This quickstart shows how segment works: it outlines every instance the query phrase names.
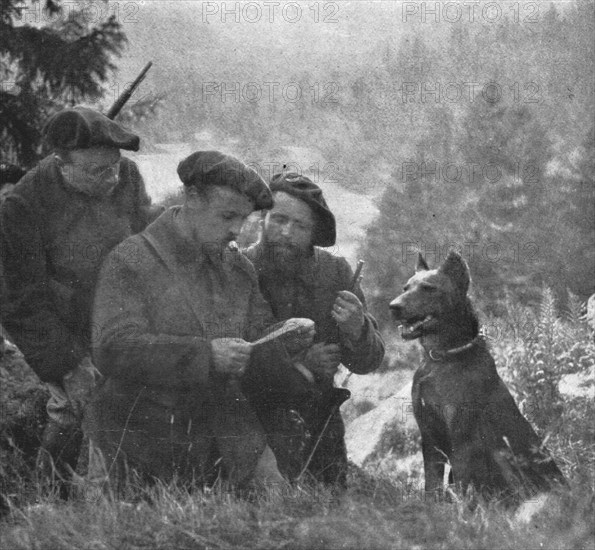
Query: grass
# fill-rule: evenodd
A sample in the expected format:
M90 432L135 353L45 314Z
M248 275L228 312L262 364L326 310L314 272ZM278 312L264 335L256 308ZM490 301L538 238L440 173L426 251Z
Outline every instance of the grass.
M528 523L522 523L506 512L495 507L478 507L471 512L464 502L458 504L426 502L419 491L411 492L385 478L371 478L363 474L356 474L347 493L339 498L322 488L293 488L281 496L263 496L252 502L221 492L210 493L193 492L174 486L159 485L144 491L144 497L132 503L110 501L106 497L80 498L65 502L45 501L12 511L3 523L0 547L8 549L161 549L295 548L299 549L328 548L346 549L415 548L441 549L522 548L531 549L594 548L592 493L577 485L570 492L554 496L544 509Z
M510 310L507 323L516 316L524 320L531 318L530 339L516 332L490 342L501 375L507 381L523 411L537 429L569 481L569 489L551 494L544 503L530 503L537 511L525 522L519 512L504 510L491 503L474 506L464 497L452 502L436 502L424 499L423 474L419 454L404 456L399 452L390 452L367 465L366 471L352 467L347 493L337 497L321 486L302 486L289 489L282 494L261 495L257 498L240 498L221 489L205 493L172 484L133 488L134 497L124 503L110 500L92 490L84 490L67 502L57 500L35 481L34 471L28 477L26 467L18 467L18 453L12 454L9 506L0 523L0 549L92 549L237 549L241 548L302 549L373 549L396 548L439 549L595 549L595 401L590 398L560 395L556 383L567 373L586 372L595 362L594 338L578 315L561 315L555 312L551 296L546 291L540 311ZM418 447L417 434L412 434L407 449Z

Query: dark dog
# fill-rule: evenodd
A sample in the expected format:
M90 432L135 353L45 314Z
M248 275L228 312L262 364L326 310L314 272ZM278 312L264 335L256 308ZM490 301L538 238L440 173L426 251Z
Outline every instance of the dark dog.
M439 269L430 270L420 254L415 274L407 283L402 294L392 301L390 305L394 319L402 325L402 338L410 340L419 338L424 349L424 361L414 376L412 394L414 414L421 432L426 491L441 494L446 459L451 465L451 479L464 493L471 485L486 499L502 498L506 502L512 503L550 489L556 484L565 484L564 477L541 443L536 433L520 412L507 388L499 376L486 343L479 333L479 322L467 295L470 280L468 267L459 254L451 252Z

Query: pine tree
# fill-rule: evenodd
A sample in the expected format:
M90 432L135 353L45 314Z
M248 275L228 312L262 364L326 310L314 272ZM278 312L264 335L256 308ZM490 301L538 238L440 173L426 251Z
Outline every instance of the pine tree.
M120 55L127 39L114 14L101 21L92 20L97 11L86 10L63 9L60 0L35 0L27 6L18 0L0 0L0 77L2 84L0 91L0 153L4 160L30 167L41 157L41 129L47 117L64 105L73 105L82 101L95 101L102 97L105 90L101 87L115 67L112 59Z
M452 26L447 53L435 52L418 40L402 40L397 52L388 47L378 53L386 80L393 78L412 82L411 102L398 102L398 110L382 109L382 119L365 138L375 139L374 131L385 137L379 147L393 166L392 179L379 201L379 216L369 225L362 253L367 262L366 283L370 291L370 307L382 322L389 319L386 305L412 273L417 243L432 265L438 263L450 243L463 245L462 253L469 262L477 298L482 306L499 313L507 289L524 302L538 304L542 285L548 285L560 299L568 287L584 301L593 291L593 271L595 263L594 164L595 133L591 115L594 98L591 87L579 85L593 69L593 4L583 0L560 15L553 7L539 26L519 25L507 17L500 26ZM457 83L463 91L458 101L440 100L437 105L431 95L422 102L421 83ZM366 81L357 83L359 98L371 93L376 89ZM361 121L373 120L364 107L356 114ZM441 170L438 177L432 177L431 169L436 163ZM485 83L490 83L499 93L491 96ZM464 83L477 83L474 93Z

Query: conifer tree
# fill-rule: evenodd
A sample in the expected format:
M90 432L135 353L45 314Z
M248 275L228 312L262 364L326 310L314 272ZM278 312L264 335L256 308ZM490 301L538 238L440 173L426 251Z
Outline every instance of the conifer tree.
M119 56L126 42L126 37L114 14L98 21L97 10L73 9L71 3L67 6L59 0L34 0L28 3L17 0L0 0L0 154L3 160L30 167L42 156L40 141L42 126L47 117L65 105L73 105L82 101L95 101L103 96L103 86L114 67L113 58Z

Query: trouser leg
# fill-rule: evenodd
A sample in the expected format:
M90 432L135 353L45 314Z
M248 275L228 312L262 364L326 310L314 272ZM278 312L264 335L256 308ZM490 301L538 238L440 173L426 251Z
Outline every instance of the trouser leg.
M345 489L347 478L347 458L346 447L344 438L345 432L344 424L339 412L335 411L332 415L323 433L312 439L312 445L318 443L308 467L308 471L318 480L337 489Z
M71 478L71 472L76 469L83 439L83 435L79 419L75 413L68 398L65 393L59 386L48 384L51 396L47 404L48 420L42 436L42 440L38 463L40 476L47 480L58 490L61 497L65 499L68 495Z
M306 453L309 443L310 434L303 419L297 410L286 407L277 407L272 409L266 409L259 411L259 416L267 437L267 442L275 455L279 469L286 478L292 481L297 480L303 469L306 458Z
M211 412L209 419L210 428L215 437L222 460L226 477L231 484L237 486L249 485L253 477L256 466L260 460L266 447L266 437L258 419L236 381L222 381L214 380L211 389Z

